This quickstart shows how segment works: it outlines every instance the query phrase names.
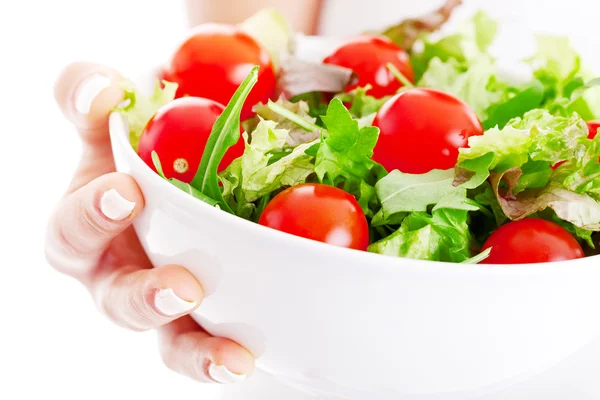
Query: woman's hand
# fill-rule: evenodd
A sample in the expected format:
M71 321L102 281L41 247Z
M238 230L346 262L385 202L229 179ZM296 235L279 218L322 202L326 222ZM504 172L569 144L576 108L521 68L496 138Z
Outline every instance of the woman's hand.
M203 382L232 383L246 378L254 369L254 358L247 350L231 340L213 337L196 324L188 314L201 304L204 294L201 284L183 266L169 265L153 269L131 225L144 208L144 198L136 182L128 175L116 173L110 143L108 128L108 116L111 110L123 100L123 93L116 84L121 78L117 71L95 64L77 63L69 66L62 72L55 85L55 97L64 115L74 124L83 142L83 155L79 166L65 195L59 203L49 223L46 245L47 259L56 269L79 280L88 288L101 311L117 324L133 330L140 331L156 328L159 334L159 347L164 363L173 370Z

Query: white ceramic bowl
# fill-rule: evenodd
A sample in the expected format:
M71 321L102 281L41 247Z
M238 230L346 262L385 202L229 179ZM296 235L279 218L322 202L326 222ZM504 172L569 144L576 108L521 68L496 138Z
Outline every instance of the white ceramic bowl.
M135 177L146 198L146 208L134 225L140 239L154 266L175 263L187 266L203 285L207 297L193 317L212 334L228 337L249 348L258 358L258 368L289 383L320 394L356 399L419 399L432 400L566 398L556 396L560 387L577 387L578 400L600 398L600 385L596 376L600 370L600 267L598 257L551 264L501 266L448 264L387 257L327 245L275 231L227 214L186 194L160 178L137 155L129 145L127 127L118 113L110 116L111 138L117 170Z

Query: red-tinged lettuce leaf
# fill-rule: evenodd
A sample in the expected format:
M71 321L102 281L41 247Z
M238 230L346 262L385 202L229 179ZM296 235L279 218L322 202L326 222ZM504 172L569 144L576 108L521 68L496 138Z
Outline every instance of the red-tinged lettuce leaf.
M353 71L350 69L334 65L315 63L300 60L293 57L288 57L282 61L281 68L278 78L277 85L277 91L282 94L287 98L292 98L304 94L314 92L336 93L343 92L348 85L352 84L356 77Z
M530 189L516 195L512 192L518 185L522 172L519 168L513 168L501 173L491 173L490 180L494 192L503 211L510 220L520 220L547 208L551 208L559 218L570 223L579 228L592 231L600 231L600 204L589 196L575 193L555 183L551 183L546 187L539 189Z
M446 0L444 4L439 8L429 13L419 17L405 20L396 25L387 28L382 34L388 37L401 47L408 50L412 48L414 44L422 33L430 33L438 30L447 22L456 8L462 4L462 0Z

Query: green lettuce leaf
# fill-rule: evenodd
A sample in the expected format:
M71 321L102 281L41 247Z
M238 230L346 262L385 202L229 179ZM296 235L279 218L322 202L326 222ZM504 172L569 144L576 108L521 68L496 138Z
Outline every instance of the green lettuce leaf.
M387 96L380 98L376 98L367 94L371 88L370 84L366 86L357 88L348 93L342 93L335 96L340 99L342 102L350 104L350 111L353 116L360 119L363 118L368 117L378 112L381 107L391 96Z
M522 119L518 118L512 121L502 129L494 128L490 129L483 135L469 138L469 147L460 149L458 158L457 179L456 183L461 184L466 182L467 188L472 188L484 181L489 175L490 171L501 172L513 168L519 168L525 165L530 160L549 163L553 165L564 160L578 159L585 150L585 145L581 143L587 136L587 127L584 121L576 114L566 117L557 117L552 115L547 111L538 109L526 113ZM468 180L475 180L475 185Z
M242 134L245 141L245 150L238 163L232 164L221 176L224 197L230 196L238 189L242 191L244 201L248 203L253 202L264 196L284 187L305 183L307 177L314 172L313 157L306 154L306 150L319 141L304 143L293 148L283 156L278 157L276 161L270 162L289 141L289 131L285 129L279 129L277 122L262 120L252 134L251 143L247 133Z
M315 171L320 181L335 184L341 180L349 184L358 184L367 178L375 163L371 158L379 133L379 128L368 126L360 128L357 120L353 119L350 113L339 99L334 98L331 102L325 115L322 119L327 129L322 136L320 146L316 155Z
M427 70L419 81L418 86L437 89L452 94L466 102L475 112L481 120L487 119L487 110L491 105L496 103L502 99L504 95L504 88L499 85L494 85L495 81L496 70L489 58L483 58L475 60L469 65L468 69L464 70L463 66L455 60L451 59L445 62L435 56L430 62Z
M428 206L435 204L458 189L453 185L454 175L453 170L433 170L425 174L408 174L395 170L375 184L375 190L381 205L384 219L389 216L401 212L427 211Z
M495 39L497 31L497 23L481 10L473 16L473 18L464 25L461 32L445 36L437 40L427 36L422 39L422 50L411 53L411 60L415 73L416 80L419 81L425 72L429 67L431 61L436 58L445 63L452 60L462 66L464 70L467 70L472 62L492 58L488 53L489 48Z
M403 220L400 228L389 236L369 246L368 251L384 255L434 261L462 262L471 258L471 236L467 222L468 218L468 212L463 210L444 209L434 210L432 214L424 212L416 212L409 215Z
M150 97L144 96L131 81L126 81L120 84L124 92L124 100L123 105L116 107L114 111L119 112L128 124L130 132L130 143L136 152L140 137L147 124L157 111L161 107L174 100L178 86L176 83L161 81L165 88L161 88L161 83L157 81L153 92Z

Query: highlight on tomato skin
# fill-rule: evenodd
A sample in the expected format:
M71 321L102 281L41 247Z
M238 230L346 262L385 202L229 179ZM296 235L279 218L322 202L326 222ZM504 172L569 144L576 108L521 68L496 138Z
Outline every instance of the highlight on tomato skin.
M483 246L482 251L491 247L490 256L481 263L485 264L523 264L565 261L584 257L583 249L577 240L566 230L556 223L545 220L533 218L529 218L518 221L509 222L493 232Z
M381 108L372 124L380 129L380 134L374 150L373 159L384 166L389 171L396 169L404 173L423 174L435 169L445 170L455 167L460 148L468 147L468 139L473 136L483 135L483 128L475 112L463 101L452 95L438 90L425 88L412 88L405 90L388 100Z
M250 93L243 107L241 119L244 120L252 116L252 107L256 104L261 102L265 103L274 95L276 83L275 71L268 51L249 35L232 25L210 23L196 27L193 33L175 52L168 67L163 74L167 81L178 83L177 97L191 96L202 97L214 100L222 104L227 104L237 89L254 66L259 65L258 81Z
M259 224L284 232L298 236L342 247L366 251L369 244L369 231L366 218L360 206L354 197L345 191L332 186L317 183L313 184L304 184L288 188L274 197L265 208L259 220Z
M164 175L168 178L175 178L183 182L190 183L193 179L198 168L207 142L215 122L224 110L224 106L212 100L198 97L188 97L175 100L160 108L146 126L140 138L138 149L138 153L142 160L156 172L156 169L152 160L152 152L156 151L161 163ZM219 171L223 170L235 159L241 156L244 151L244 141L240 138L236 144L228 150L219 166Z
M414 83L414 74L408 53L386 37L381 36L363 35L350 40L341 46L330 55L324 59L324 64L332 64L351 69L358 75L357 83L346 87L348 92L358 87L372 86L368 93L372 96L379 98L395 94L403 85L388 69L387 64L391 63L410 81Z

